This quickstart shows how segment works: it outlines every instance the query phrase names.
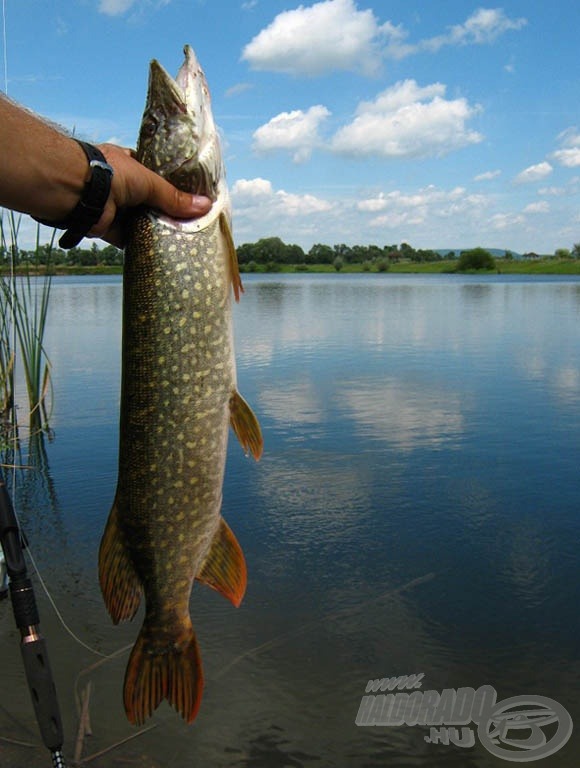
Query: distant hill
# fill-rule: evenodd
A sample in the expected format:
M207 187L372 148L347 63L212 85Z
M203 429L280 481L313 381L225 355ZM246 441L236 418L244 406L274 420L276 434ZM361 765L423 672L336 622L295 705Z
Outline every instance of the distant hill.
M448 248L446 249L433 249L434 251L442 256L447 256L450 252L454 252L454 257L459 257L460 253L465 250L470 250L467 248ZM507 251L506 249L490 248L484 248L493 256L499 258L503 258ZM514 259L518 259L522 258L522 255L514 251L510 251Z

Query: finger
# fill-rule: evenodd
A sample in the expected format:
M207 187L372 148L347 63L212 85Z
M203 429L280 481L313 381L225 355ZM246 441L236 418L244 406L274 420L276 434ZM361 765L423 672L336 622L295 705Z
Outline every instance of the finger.
M128 228L129 212L126 210L122 211L118 210L112 223L100 237L105 241L123 250L127 242Z
M168 215L176 218L187 219L195 218L207 214L211 208L213 202L205 196L193 195L177 189L171 184L160 176L148 170L148 193L144 201L146 205L161 210Z
M125 245L126 232L121 226L113 225L101 239L110 244L120 249L124 249Z

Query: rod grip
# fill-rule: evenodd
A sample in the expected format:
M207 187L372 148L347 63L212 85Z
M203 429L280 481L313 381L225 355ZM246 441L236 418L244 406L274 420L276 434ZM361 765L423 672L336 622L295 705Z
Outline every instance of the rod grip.
M44 638L40 637L34 640L22 642L21 647L22 658L37 720L44 744L50 749L57 751L62 747L64 739L63 727L57 698L56 689L52 676L46 645Z

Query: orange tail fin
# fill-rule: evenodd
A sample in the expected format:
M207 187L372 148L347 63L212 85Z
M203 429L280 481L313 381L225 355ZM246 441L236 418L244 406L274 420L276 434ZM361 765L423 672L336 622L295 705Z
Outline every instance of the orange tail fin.
M163 647L153 641L154 633L148 626L146 620L134 646L127 667L124 686L124 701L127 717L132 724L141 725L165 698L177 710L189 724L195 719L201 702L203 686L203 674L200 654L196 636L191 623L184 630L182 635Z

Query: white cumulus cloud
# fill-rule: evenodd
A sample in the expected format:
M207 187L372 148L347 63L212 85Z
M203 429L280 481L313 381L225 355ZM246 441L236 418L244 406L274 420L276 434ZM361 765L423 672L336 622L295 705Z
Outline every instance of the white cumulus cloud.
M492 44L501 35L510 30L519 30L527 24L526 18L509 18L502 9L487 9L481 8L476 11L462 23L451 26L446 33L423 39L415 43L409 43L405 41L409 34L401 27L396 27L397 37L393 36L385 51L386 55L396 59L400 59L413 54L426 51L435 53L445 46L456 46Z
M555 151L552 156L558 163L566 167L576 167L580 166L580 147L575 147L573 148L566 148Z
M319 125L330 115L329 109L321 105L317 105L310 108L305 112L301 110L294 110L290 112L284 112L274 117L267 123L258 128L253 134L254 148L258 151L289 150L293 152L293 158L295 162L303 162L309 158L313 149L322 144L318 132Z
M443 45L456 44L491 44L502 34L510 30L518 30L527 24L527 20L523 18L509 19L501 8L493 9L479 8L462 24L454 25L447 34L426 41L426 47L437 49Z
M268 180L258 177L250 180L244 179L240 179L236 181L232 188L232 194L243 200L254 200L261 197L267 197L273 194L272 183Z
M99 11L107 15L120 15L126 11L135 4L137 0L100 0L99 7Z
M317 75L334 70L358 71L368 75L377 74L384 58L399 59L423 51L435 52L447 45L490 44L507 31L521 29L527 22L525 18L509 18L502 9L478 9L462 23L452 26L443 34L415 42L408 42L409 33L405 28L390 21L380 22L371 9L360 10L354 0L323 0L307 7L301 5L295 9L280 13L245 46L241 57L255 69L305 75Z
M161 7L168 4L172 0L99 0L99 12L112 16L118 16L124 13L134 6L143 8L152 7L154 8Z
M506 213L508 214L499 213L494 215L490 218L489 223L493 229L500 231L511 229L525 223L525 218L522 214Z
M356 209L364 213L380 214L370 220L369 225L375 228L384 227L394 228L405 225L409 226L421 224L425 222L476 213L487 207L489 201L485 196L469 194L463 186L447 190L430 185L410 194L397 190L386 193L381 192L376 196L359 201Z
M550 209L549 203L546 201L539 201L532 203L528 204L524 209L524 213L538 214L549 213Z
M333 69L361 71L366 74L374 74L380 66L380 50L378 46L378 39L391 31L392 25L380 26L372 10L358 10L354 0L325 0L308 7L300 6L296 9L282 12L243 49L242 57L255 69L307 75L317 75Z
M537 164L530 166L522 171L515 177L514 182L518 184L532 183L543 179L552 173L553 169L552 165L548 161L544 161Z
M289 217L306 216L331 210L332 206L330 202L309 194L300 194L290 193L283 190L274 190L270 181L260 178L250 179L243 179L237 180L232 187L232 197L236 214L260 220L273 219L280 220L280 218Z
M563 147L552 154L552 158L562 166L571 168L580 166L580 134L576 128L569 128L561 133L558 137Z
M397 83L379 94L373 102L361 102L352 122L338 130L331 141L330 148L337 153L359 156L400 157L416 157L439 156L468 145L480 142L483 138L481 134L466 127L467 121L480 111L480 107L469 105L465 98L445 99L446 86L438 82L421 88L413 79Z
M474 181L485 181L494 179L501 175L501 170L492 170L494 171L489 171L479 174L474 177Z

